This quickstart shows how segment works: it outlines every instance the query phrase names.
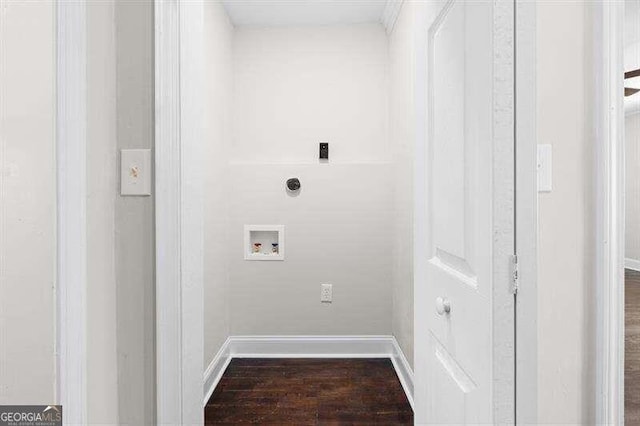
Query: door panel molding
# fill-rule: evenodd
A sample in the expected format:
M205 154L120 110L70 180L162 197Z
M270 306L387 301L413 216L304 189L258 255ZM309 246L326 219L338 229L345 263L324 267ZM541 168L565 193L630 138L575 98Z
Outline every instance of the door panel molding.
M455 277L476 290L478 286L477 277L469 263L465 260L438 248L436 250L436 254L429 262L433 265L439 268L445 272Z
M448 372L450 377L454 380L462 392L469 393L478 387L474 381L463 369L454 358L438 340L436 336L431 333L431 338L436 342L435 357L440 362L444 369Z

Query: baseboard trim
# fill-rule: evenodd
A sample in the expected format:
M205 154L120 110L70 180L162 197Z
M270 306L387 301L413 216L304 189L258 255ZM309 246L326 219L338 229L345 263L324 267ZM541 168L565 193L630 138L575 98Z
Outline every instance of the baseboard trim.
M392 352L393 344L392 337L388 336L231 336L231 353L233 357L242 358L293 358L297 357L304 358L320 357L325 358L387 358Z
M414 373L405 355L394 336L393 341L394 351L391 360L394 366L394 368L411 406L414 410Z
M205 371L204 376L204 397L203 406L206 405L232 358L230 355L230 338L227 338Z
M209 365L204 374L204 404L205 406L232 358L390 358L400 382L413 409L413 372L395 337L391 336L230 336L225 342Z
M629 258L625 258L625 268L640 272L640 260L637 260Z

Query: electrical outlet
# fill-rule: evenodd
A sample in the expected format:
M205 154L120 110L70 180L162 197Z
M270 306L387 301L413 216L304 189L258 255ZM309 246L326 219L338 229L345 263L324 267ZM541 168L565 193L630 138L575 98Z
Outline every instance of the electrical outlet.
M321 284L321 302L326 303L331 303L332 301L332 284Z

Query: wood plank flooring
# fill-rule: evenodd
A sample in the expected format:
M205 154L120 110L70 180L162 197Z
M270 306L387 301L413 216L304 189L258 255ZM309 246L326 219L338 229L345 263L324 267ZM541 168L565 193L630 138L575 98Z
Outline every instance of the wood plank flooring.
M224 374L205 408L205 425L238 424L288 425L413 425L413 412L389 359L233 359Z
M633 271L627 269L625 272L625 380L625 424L630 425L640 425L640 272Z

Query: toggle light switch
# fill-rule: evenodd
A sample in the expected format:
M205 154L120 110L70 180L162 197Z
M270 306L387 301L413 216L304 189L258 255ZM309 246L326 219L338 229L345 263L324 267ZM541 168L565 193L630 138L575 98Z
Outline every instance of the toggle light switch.
M151 195L151 149L123 149L121 152L121 195L134 196L147 196Z

